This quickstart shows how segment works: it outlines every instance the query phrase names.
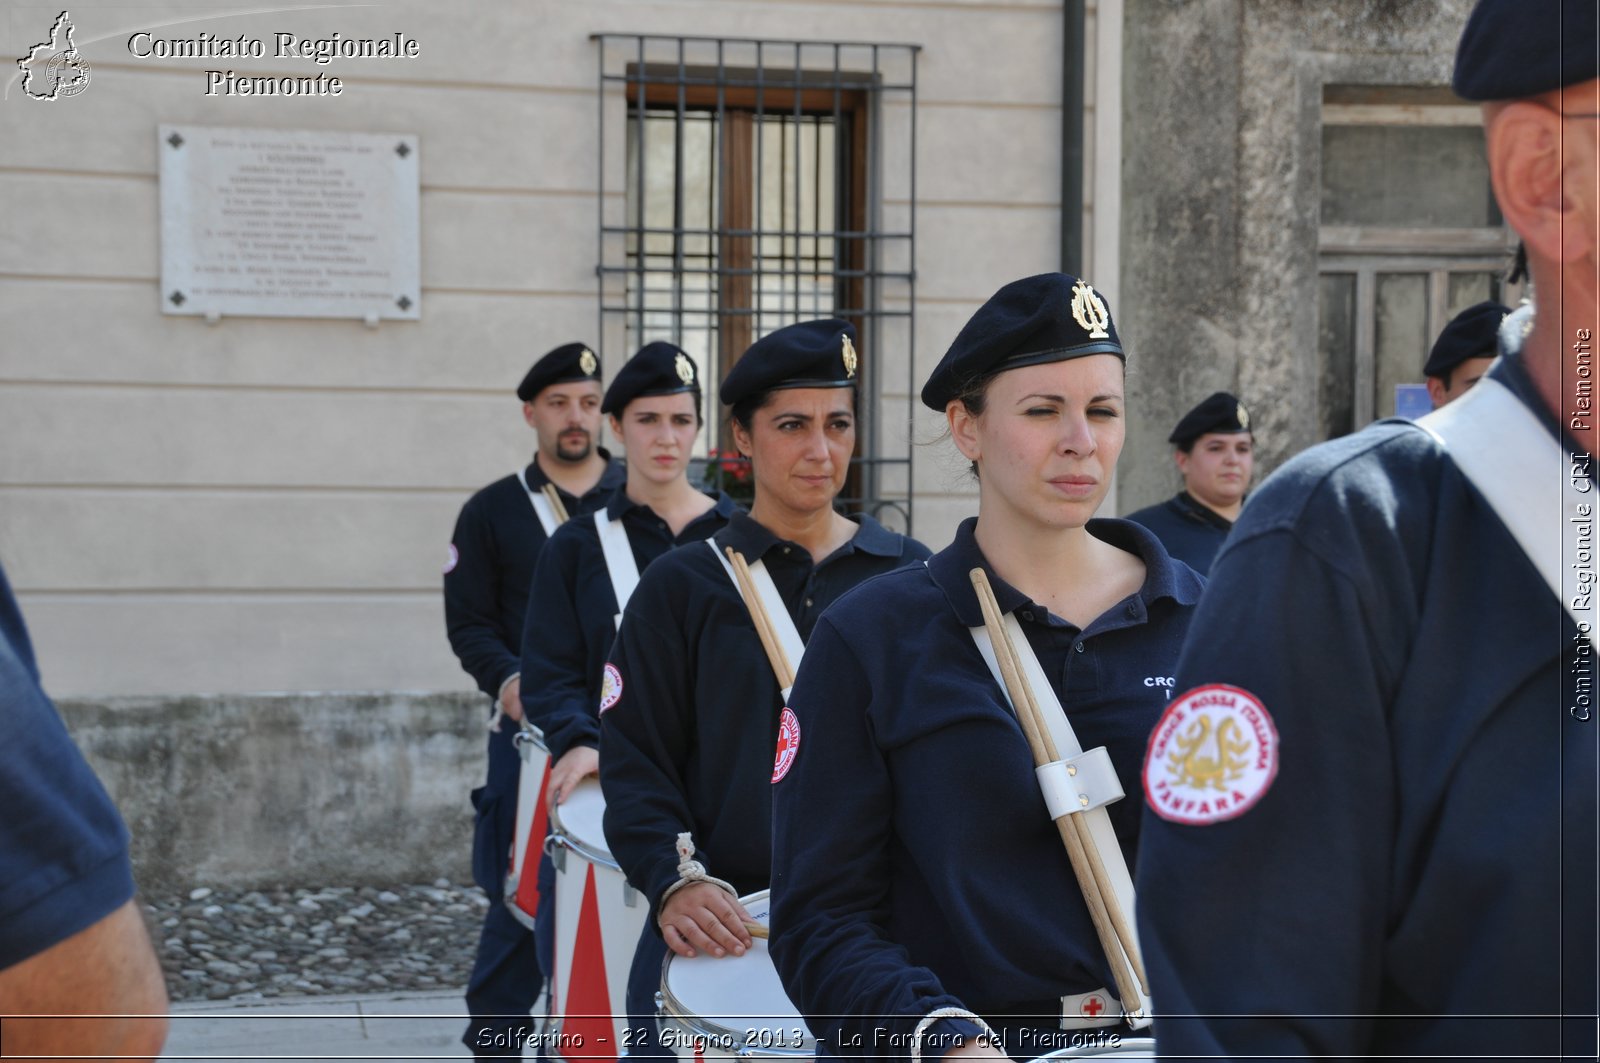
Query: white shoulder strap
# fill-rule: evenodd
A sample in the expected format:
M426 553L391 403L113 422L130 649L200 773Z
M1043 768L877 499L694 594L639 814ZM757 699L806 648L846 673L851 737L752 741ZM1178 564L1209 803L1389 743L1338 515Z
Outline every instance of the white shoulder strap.
M1033 692L1062 763L1081 758L1090 764L1099 759L1109 771L1109 757L1100 746L1087 757L1072 728L1054 688L1048 680L1016 616L1007 613L1004 621L1022 666L1023 677ZM1104 806L1118 798L1112 798L1076 814L1082 815L1098 850L1117 900L1132 925L1136 925L1134 912L1135 898L1133 883L1114 830ZM1008 705L1010 699L988 631L981 625L968 629ZM1057 814L1058 796L1052 792L1049 773L1041 768L1036 772L1053 816ZM1137 1009L1124 1000L1123 1007L1129 1013L1152 1014L1149 998L1143 996ZM1120 786L1113 774L1109 782L1120 793Z
M804 649L804 645L787 606L782 599L763 561L758 560L748 566L757 594L769 617L791 667L797 675ZM706 543L722 565L731 582L738 588L738 580L731 563L713 539L705 539ZM789 700L790 689L783 689L782 694L785 703Z
M627 534L620 519L608 520L605 508L594 512L594 519L617 605L616 622L619 629L621 614L639 581L639 573Z
M525 475L525 470L519 468L516 475L521 485L524 489L547 537L551 536L560 524L547 498L540 492L534 491L529 485Z
M1578 481L1588 482L1586 470L1574 476L1569 456L1525 404L1499 382L1485 376L1460 398L1416 421L1440 442L1458 468L1479 491L1596 650L1600 648L1592 615L1580 617L1574 604L1594 594L1593 582L1579 583L1580 571L1593 575L1593 568L1580 569L1564 564L1564 539L1583 526L1593 529L1596 518L1594 493L1579 491Z

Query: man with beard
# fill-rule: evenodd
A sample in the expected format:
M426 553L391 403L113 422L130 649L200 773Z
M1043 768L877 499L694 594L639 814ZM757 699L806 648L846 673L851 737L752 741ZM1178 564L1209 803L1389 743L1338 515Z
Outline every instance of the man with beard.
M561 519L556 500L570 517L592 512L625 480L625 470L594 442L600 425L600 368L597 356L583 343L570 343L554 349L533 365L517 389L526 422L537 434L537 451L528 466L479 490L465 503L457 520L444 571L445 614L450 642L463 667L493 701L486 784L471 793L476 817L473 852L474 879L491 898L466 996L471 1021L463 1040L478 1058L508 1055L517 1059L533 1028L528 1015L543 986L541 955L552 946L521 925L502 902L509 850L513 844L520 759L512 740L516 728L502 725L500 716L521 720L520 681L521 634L533 572L542 547Z

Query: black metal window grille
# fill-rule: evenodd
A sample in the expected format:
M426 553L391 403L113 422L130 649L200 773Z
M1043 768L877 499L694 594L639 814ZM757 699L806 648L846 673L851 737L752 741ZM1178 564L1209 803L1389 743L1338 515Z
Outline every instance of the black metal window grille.
M599 42L599 276L601 347L614 343L628 354L654 339L672 340L696 357L708 382L721 380L750 343L796 320L845 317L857 327L861 362L856 456L840 504L846 512L866 511L903 530L911 530L914 307L916 45L603 34ZM731 441L712 389L700 453L731 453ZM723 478L723 464L711 461L710 479Z

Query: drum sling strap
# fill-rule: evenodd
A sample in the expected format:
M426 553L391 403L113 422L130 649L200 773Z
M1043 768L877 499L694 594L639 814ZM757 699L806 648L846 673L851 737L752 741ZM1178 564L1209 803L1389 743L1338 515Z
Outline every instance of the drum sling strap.
M611 520L606 517L606 510L595 511L594 518L608 573L616 599L617 611L614 617L615 626L619 629L622 612L639 581L639 573L630 543L621 519Z
M792 617L763 561L758 560L747 567L760 600L793 670L798 674L804 645ZM719 561L737 590L739 585L732 564L711 538L705 541ZM781 690L783 700L787 704L791 691L787 688Z
M1563 539L1571 527L1591 525L1594 520L1593 492L1579 491L1567 451L1539 421L1535 414L1500 382L1485 376L1460 398L1414 422L1435 439L1490 506L1594 648L1598 650L1596 625L1578 615L1573 603L1592 594L1594 584L1578 582L1579 569L1563 564Z
M524 469L519 469L516 474L519 482L525 491L548 539L561 524L548 500L539 492L532 489L527 481Z
M1124 792L1104 747L1084 751L1018 620L1009 612L1003 619L1021 663L1023 674L1039 705L1061 761L1034 769L1052 820L1065 812L1082 815L1098 850L1117 901L1133 924L1135 899L1133 883L1105 806L1123 798ZM1062 1021L1092 1019L1088 1025L1109 1025L1125 1018L1136 1030L1150 1024L1150 999L1142 996L1133 1009L1123 1003L1124 1016L1085 1016L1088 998L1098 996L1116 1002L1116 994L1104 989L1087 994L1062 998ZM982 625L968 629L1008 705L1010 699L989 633Z
M791 616L763 562L759 560L747 566L759 599L793 668L798 670L804 644ZM678 890L694 882L708 882L722 887L737 900L738 894L730 883L707 874L703 864L693 858L696 850L691 833L685 831L677 836L676 849L679 859L678 869L680 878L662 894L661 905ZM714 539L705 539L705 543L720 562L737 591L739 587L738 578L731 563L718 547ZM790 689L781 689L783 700L788 701Z
M532 489L527 480L524 469L517 469L516 474L517 480L523 488L548 539L561 523L547 498L543 494ZM500 733L500 723L504 715L497 695L494 699L494 709L487 728L492 732ZM502 691L512 680L520 676L520 672L508 678L502 686Z

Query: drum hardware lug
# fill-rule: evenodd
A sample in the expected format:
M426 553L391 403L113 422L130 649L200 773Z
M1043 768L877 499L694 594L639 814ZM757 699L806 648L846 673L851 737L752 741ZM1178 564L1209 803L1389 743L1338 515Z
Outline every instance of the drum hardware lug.
M664 995L659 990L654 993L654 1002L658 1018L666 1018Z
M550 856L554 869L558 872L566 872L566 846L562 844L553 836L548 836L544 846L546 854Z
M519 721L518 728L512 736L513 746L519 750L525 744L531 742L542 748L543 742L543 732L529 723L525 720Z

